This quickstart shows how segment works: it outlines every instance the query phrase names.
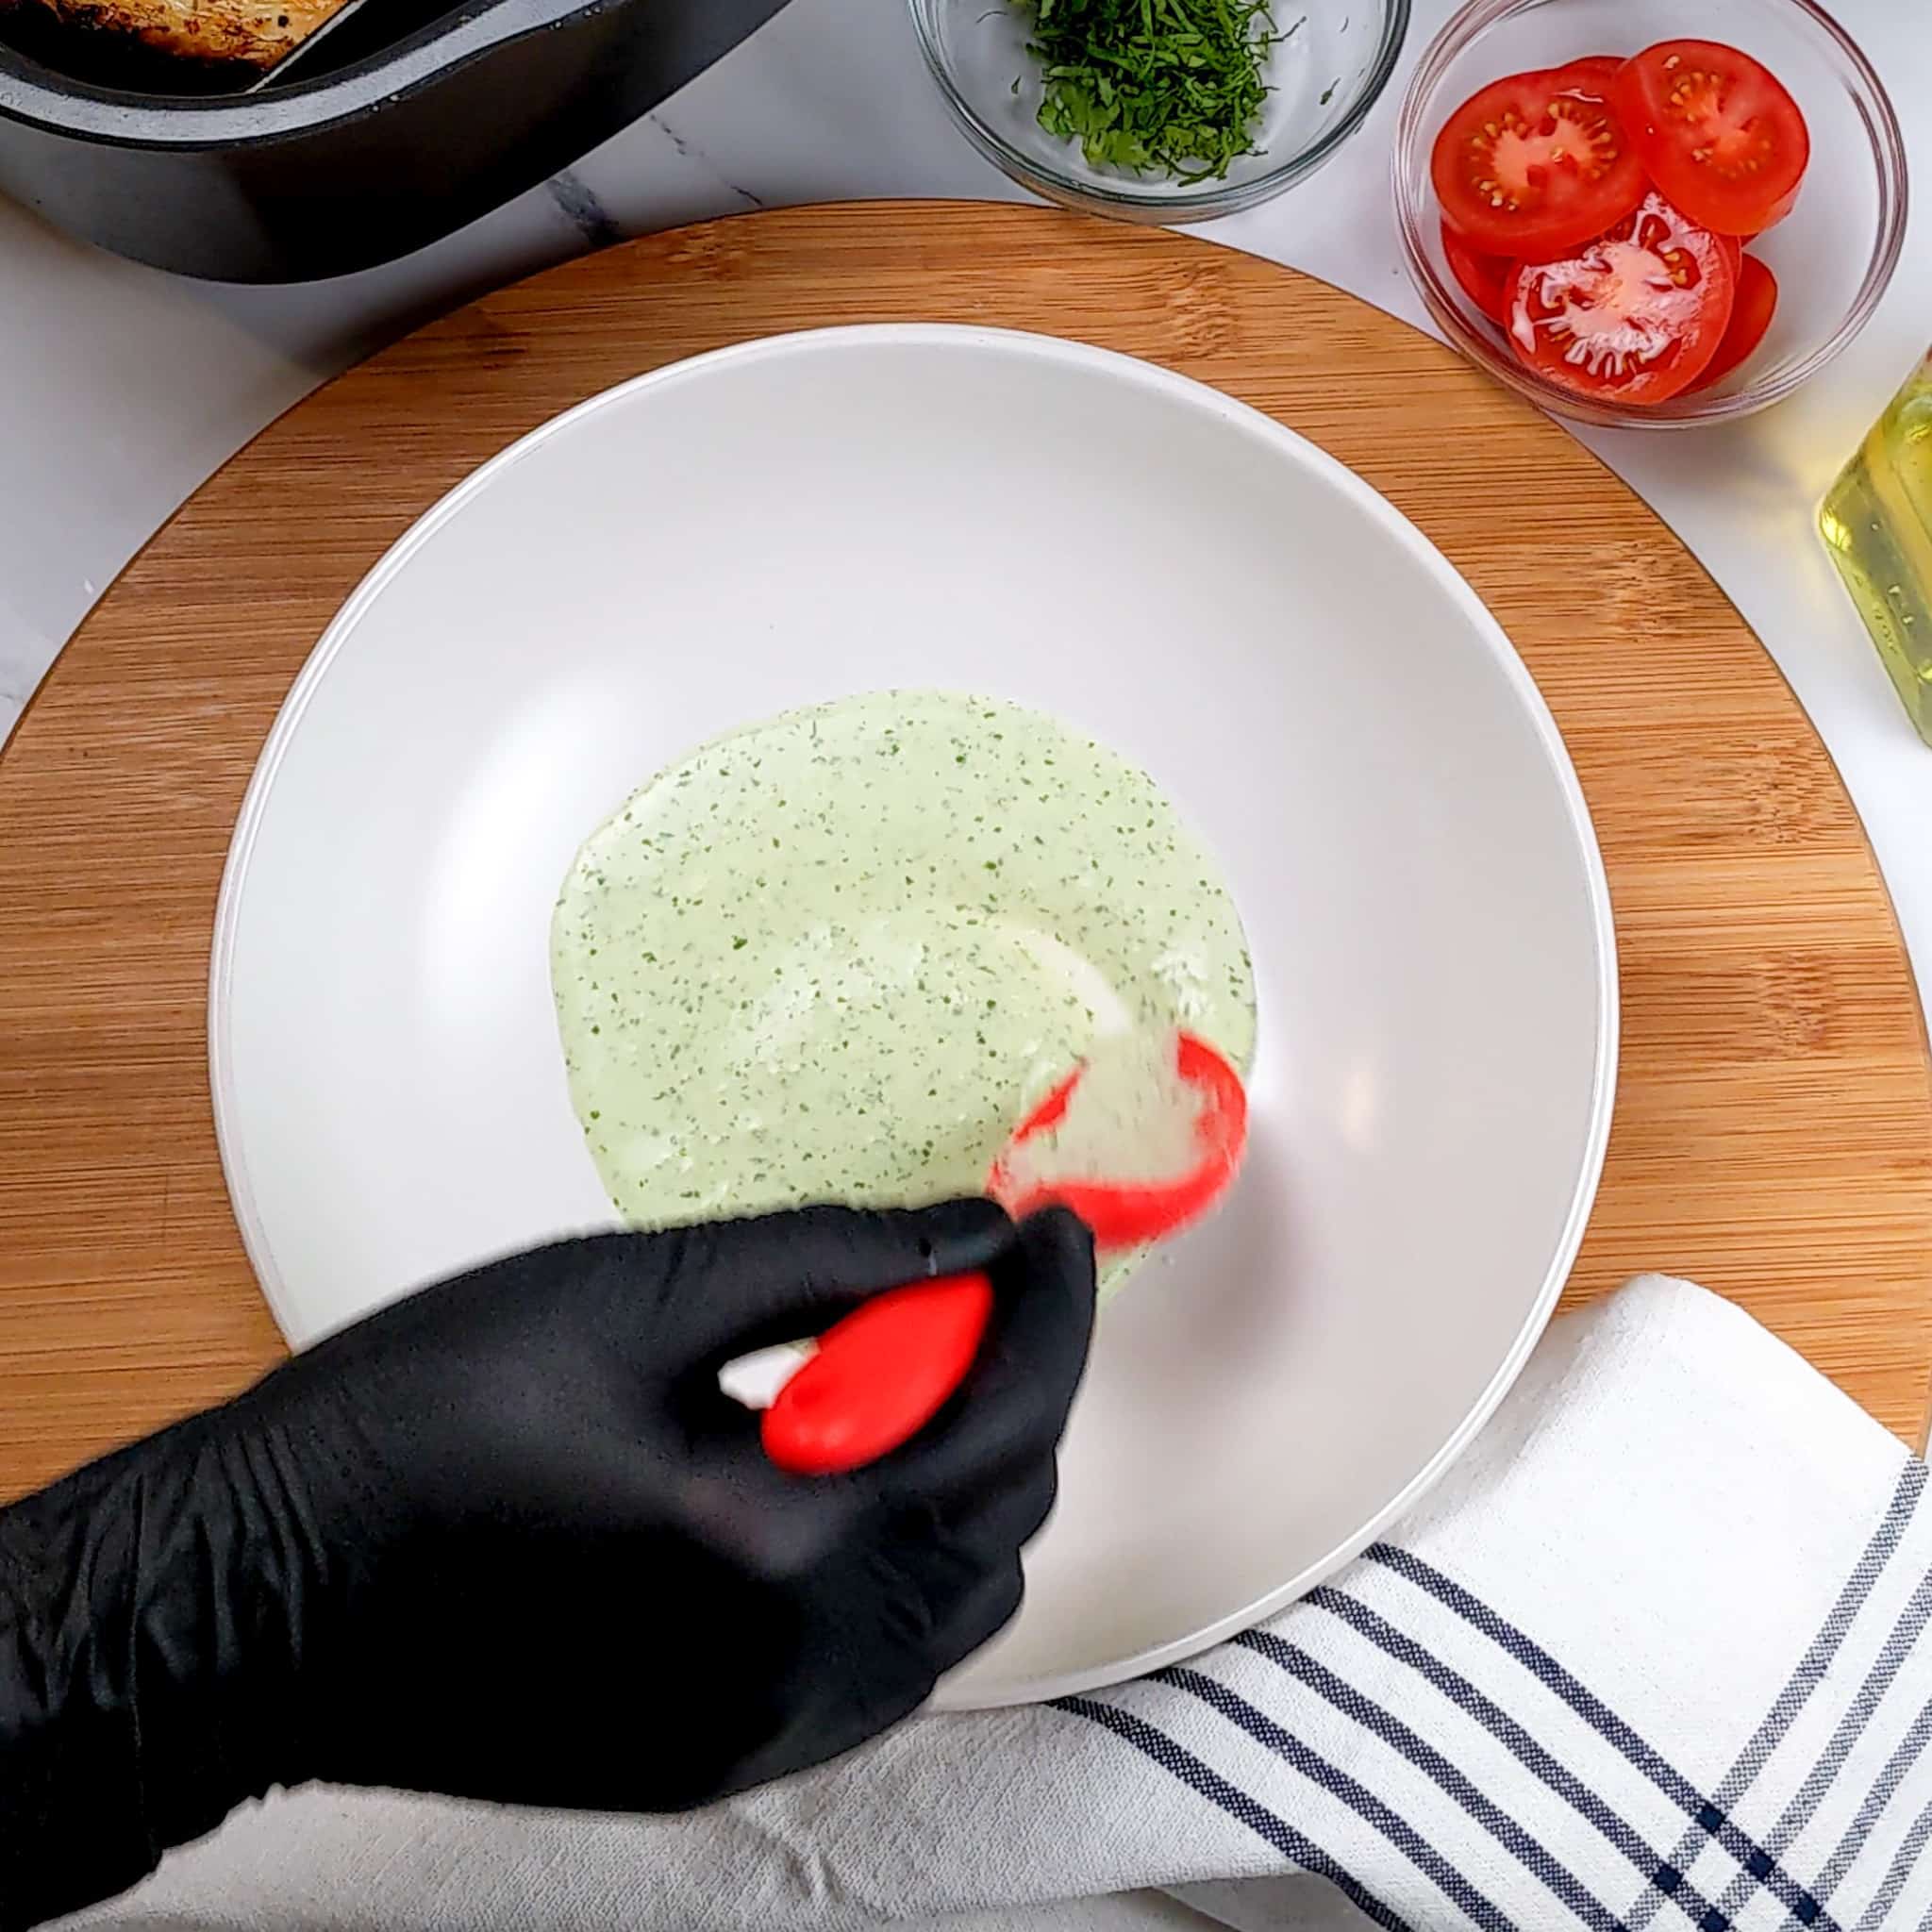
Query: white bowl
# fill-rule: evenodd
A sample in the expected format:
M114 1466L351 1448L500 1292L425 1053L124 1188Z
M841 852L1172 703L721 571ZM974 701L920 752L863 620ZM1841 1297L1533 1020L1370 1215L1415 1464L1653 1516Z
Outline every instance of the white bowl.
M1313 1585L1423 1491L1494 1407L1548 1317L1580 1240L1607 1135L1615 1062L1615 976L1608 897L1586 808L1554 724L1501 629L1439 552L1369 487L1288 430L1201 386L1088 346L985 330L889 326L777 339L666 369L588 402L488 463L408 533L343 608L291 693L246 798L223 890L210 989L212 1076L224 1159L242 1232L278 1321L298 1346L424 1279L519 1244L611 1219L566 1094L547 974L547 916L576 843L631 787L690 746L742 721L859 688L948 684L1050 708L1149 768L1218 851L1254 944L1260 1013L1251 1160L1226 1210L1141 1274L1107 1316L1064 1453L1062 1506L1034 1552L1022 1618L944 1693L962 1706L1043 1697L1109 1681L1200 1648Z

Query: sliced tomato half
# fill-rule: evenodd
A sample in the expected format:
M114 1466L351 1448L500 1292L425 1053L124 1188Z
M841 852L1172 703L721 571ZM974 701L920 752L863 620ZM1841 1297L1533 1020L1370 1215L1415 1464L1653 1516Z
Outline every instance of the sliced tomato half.
M1507 286L1506 333L1521 361L1550 380L1598 402L1641 405L1659 403L1688 388L1712 360L1730 320L1738 275L1724 241L1687 218L1654 190L1624 221L1560 260L1518 264Z
M1614 104L1656 187L1690 219L1720 232L1748 237L1769 227L1790 211L1809 159L1809 137L1804 116L1790 93L1761 63L1732 46L1711 42L1683 40L1658 42L1628 59L1614 84Z
M1553 71L1555 81L1561 91L1572 92L1603 99L1610 97L1610 85L1624 65L1625 57L1603 55L1584 57L1571 61Z
M1636 207L1647 186L1641 163L1597 80L1566 68L1507 75L1473 94L1447 119L1432 150L1431 175L1442 215L1475 249L1511 258L1549 258L1608 228Z
M1743 257L1730 322L1709 364L1688 388L1697 391L1714 385L1744 362L1758 348L1774 316L1779 292L1773 272L1755 256Z
M1487 254L1476 249L1446 222L1441 225L1441 239L1445 258L1459 286L1483 315L1501 325L1506 320L1505 295L1507 281L1514 265L1508 258Z

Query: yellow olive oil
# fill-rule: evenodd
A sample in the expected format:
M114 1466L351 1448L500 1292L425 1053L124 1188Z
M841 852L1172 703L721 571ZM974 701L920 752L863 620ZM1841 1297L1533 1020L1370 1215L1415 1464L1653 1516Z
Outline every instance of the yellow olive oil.
M1932 353L1928 355L1875 424L1832 486L1819 513L1823 538L1921 737L1932 745Z

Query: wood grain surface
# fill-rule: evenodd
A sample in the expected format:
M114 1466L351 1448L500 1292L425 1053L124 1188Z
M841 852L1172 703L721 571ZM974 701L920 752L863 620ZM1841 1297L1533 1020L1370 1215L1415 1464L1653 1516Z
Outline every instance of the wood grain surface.
M1077 337L1161 362L1257 405L1336 454L1415 519L1474 583L1518 644L1563 726L1595 817L1616 901L1624 996L1623 1073L1607 1166L1571 1300L1650 1267L1688 1273L1743 1303L1889 1425L1917 1439L1931 1357L1932 1077L1908 961L1861 828L1823 747L1739 615L1651 511L1564 433L1413 330L1309 278L1192 240L1018 208L877 204L744 216L625 245L492 295L432 325L297 406L210 481L131 564L61 657L0 760L0 1492L16 1492L121 1440L240 1387L279 1354L232 1223L214 1146L205 1068L206 965L219 872L250 768L290 682L337 605L390 542L470 469L544 419L615 381L691 353L777 330L884 319L971 320ZM1498 474L1536 479L1496 514Z

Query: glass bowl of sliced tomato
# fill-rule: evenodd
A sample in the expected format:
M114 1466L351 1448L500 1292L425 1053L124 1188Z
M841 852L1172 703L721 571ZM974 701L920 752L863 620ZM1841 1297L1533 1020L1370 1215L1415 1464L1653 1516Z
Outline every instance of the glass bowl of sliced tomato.
M1905 150L1894 109L1870 62L1835 20L1807 0L1472 0L1424 52L1398 116L1393 184L1406 264L1428 310L1452 342L1499 379L1560 415L1593 424L1666 428L1746 415L1788 396L1855 338L1886 289L1905 238L1907 190Z

